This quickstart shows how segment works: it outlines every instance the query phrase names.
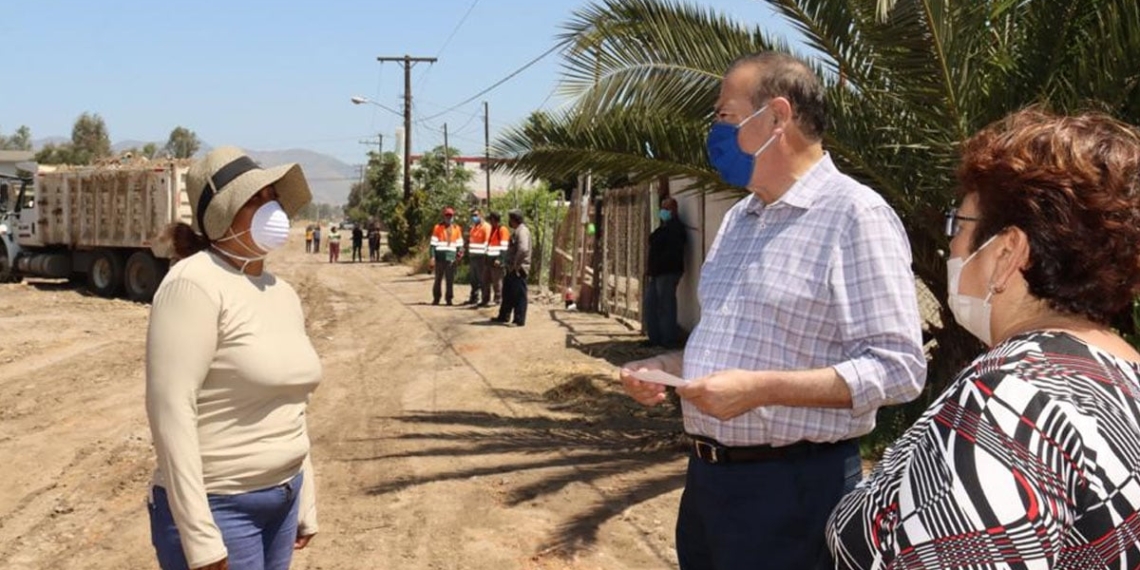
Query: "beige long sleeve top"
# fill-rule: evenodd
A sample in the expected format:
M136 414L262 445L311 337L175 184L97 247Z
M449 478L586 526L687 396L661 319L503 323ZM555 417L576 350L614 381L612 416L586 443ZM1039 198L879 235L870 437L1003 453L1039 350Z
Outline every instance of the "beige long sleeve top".
M300 300L291 286L267 272L256 278L242 274L211 252L200 252L176 264L165 277L152 303L147 340L146 369L146 407L157 457L154 484L165 488L190 568L212 563L228 556L220 532L213 519L206 495L236 494L280 485L304 470L299 513L300 535L317 532L314 484L305 419L309 397L321 378L321 363L307 335Z

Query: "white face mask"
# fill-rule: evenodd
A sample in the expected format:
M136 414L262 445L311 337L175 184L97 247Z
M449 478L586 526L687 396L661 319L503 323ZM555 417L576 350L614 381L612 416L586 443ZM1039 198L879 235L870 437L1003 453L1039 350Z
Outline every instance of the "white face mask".
M267 252L273 251L283 246L288 238L290 226L288 216L278 201L274 200L262 205L255 213L252 219L250 230L253 241L259 248Z
M985 298L981 299L959 293L961 275L965 265L970 261L983 249L996 239L997 235L994 235L964 260L960 258L952 258L947 261L948 281L948 301L949 307L956 321L969 332L981 340L987 346L991 346L991 307L990 300L993 294L992 288Z
M255 251L240 241L236 243L252 255L243 256L215 247L215 250L234 259L244 262L242 268L243 273L249 263L263 260L269 251L273 251L283 246L288 237L289 229L289 219L278 201L274 200L263 204L255 213L251 221L250 230L219 239L216 243L235 240L242 234L249 233L254 243L262 252Z

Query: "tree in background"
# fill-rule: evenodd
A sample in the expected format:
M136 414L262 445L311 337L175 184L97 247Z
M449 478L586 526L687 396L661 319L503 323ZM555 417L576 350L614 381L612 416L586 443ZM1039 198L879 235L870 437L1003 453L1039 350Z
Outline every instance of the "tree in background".
M103 118L98 114L93 114L84 112L76 121L72 130L71 140L73 156L77 164L89 164L95 160L110 157L112 153L110 136Z
M419 231L423 237L418 241L426 241L443 208L449 206L454 207L458 212L469 205L470 199L467 185L474 176L472 172L455 163L453 157L461 156L456 148L446 148L441 145L424 154L412 172L414 187L424 192L424 212L427 219L420 224ZM465 216L459 215L456 220L466 220Z
M384 223L397 202L401 199L400 176L401 160L395 153L387 152L382 154L370 151L362 181L352 184L344 212L345 216L354 222L366 224L377 221Z
M104 121L100 115L84 112L75 122L72 129L71 142L58 145L49 143L36 153L35 160L41 164L62 164L85 165L90 164L96 160L111 157L111 141Z
M417 240L406 221L407 207L402 201L402 162L399 156L392 152L378 153L369 151L369 159L365 169L363 180L352 185L347 203L343 209L345 216L356 223L368 225L378 222L388 233L388 247L396 257L405 257Z
M507 213L512 209L522 210L524 220L532 232L533 269L527 280L538 285L548 283L554 244L554 236L560 223L567 213L568 209L561 190L551 189L550 185L544 182L532 188L512 188L506 193L492 198L490 209L483 212L485 216L491 211L499 212L504 224L507 224Z
M5 150L28 151L32 150L31 135L30 128L25 125L21 125L12 136L6 136L0 133L0 150Z
M164 151L174 158L180 159L191 158L200 149L200 141L195 132L186 128L181 126L177 126L172 130L164 147Z

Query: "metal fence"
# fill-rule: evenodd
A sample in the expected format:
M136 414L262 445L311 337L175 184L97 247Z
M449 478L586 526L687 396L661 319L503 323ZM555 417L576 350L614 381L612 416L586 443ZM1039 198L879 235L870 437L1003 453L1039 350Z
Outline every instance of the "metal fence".
M603 198L594 204L573 204L556 233L551 268L551 288L564 293L571 292L579 309L596 311L637 321L641 320L641 285L645 272L648 240L651 229L652 204L656 194L649 183L631 187L606 190ZM587 229L593 224L593 236Z

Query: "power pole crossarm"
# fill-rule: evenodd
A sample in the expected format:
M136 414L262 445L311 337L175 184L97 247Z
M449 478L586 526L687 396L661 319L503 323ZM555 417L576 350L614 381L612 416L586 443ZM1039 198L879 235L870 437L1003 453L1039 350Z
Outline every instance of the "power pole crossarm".
M410 198L411 190L410 165L411 155L411 105L412 101L411 86L411 69L415 63L423 62L434 63L438 59L433 57L416 57L406 55L402 56L380 56L376 59L381 62L397 62L403 64L405 86L404 93L404 161L403 168L404 196L405 200Z

